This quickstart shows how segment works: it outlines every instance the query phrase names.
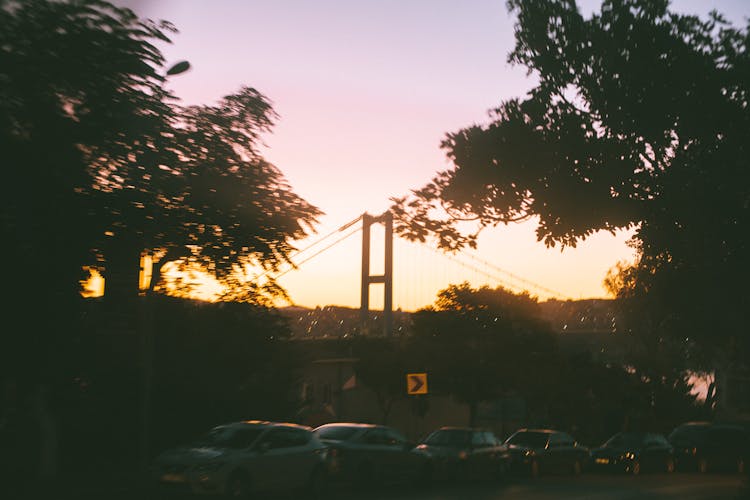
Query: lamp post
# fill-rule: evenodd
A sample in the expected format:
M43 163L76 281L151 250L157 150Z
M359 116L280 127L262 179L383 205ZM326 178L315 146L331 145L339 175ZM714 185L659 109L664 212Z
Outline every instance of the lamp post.
M150 460L151 444L152 384L153 375L154 341L153 328L154 314L150 298L150 287L146 286L139 298L139 319L141 362L141 430L139 451L141 466L145 479ZM182 74L190 69L190 63L186 61L180 61L171 66L165 73L166 77ZM146 265L153 265L148 259L142 258L142 264L141 275L146 276Z

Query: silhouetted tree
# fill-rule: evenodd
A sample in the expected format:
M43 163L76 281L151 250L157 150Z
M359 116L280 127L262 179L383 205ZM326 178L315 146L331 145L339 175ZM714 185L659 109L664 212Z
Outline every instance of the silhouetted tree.
M539 318L536 299L526 294L515 294L502 288L492 289L488 287L473 288L467 283L451 286L439 292L434 306L418 311L414 314L413 352L422 362L423 369L429 373L431 390L450 394L469 405L471 425L475 423L477 407L480 402L501 397L507 392L522 390L530 392L532 387L546 379L545 371L551 367L550 361L556 349L556 343L547 324Z
M358 359L355 369L357 380L373 391L379 409L381 413L381 423L387 424L392 407L395 401L406 397L406 375L409 371L409 362L412 357L409 350L409 343L402 338L391 338L358 336L351 341L352 355Z
M175 258L190 259L221 279L248 264L271 270L287 259L294 239L307 235L320 212L293 192L278 169L263 159L257 148L260 134L270 129L276 116L268 100L255 89L243 88L212 106L179 107L165 86L164 57L153 44L167 41L172 25L140 20L130 11L103 2L59 2L39 1L2 3L2 77L0 81L0 145L9 168L3 186L2 219L4 233L16 244L3 246L4 261L15 263L12 281L29 293L60 286L60 292L75 297L82 265L101 266L108 277L107 292L136 295L140 253L147 250L163 256L161 262ZM264 291L276 294L281 292L270 279ZM255 283L249 292L262 291Z
M113 200L118 203L126 202L125 207L108 211L110 228L102 234L111 235L102 241L105 271L119 264L110 256L119 256L117 249L129 249L129 254L119 263L131 269L128 289L134 294L140 253L145 250L159 257L151 287L159 284L159 271L164 263L179 259L185 268L193 264L231 288L224 300L265 302L284 293L267 273L263 281L243 280L245 265L266 271L278 270L294 249L292 242L307 235L321 212L294 193L280 171L264 159L257 150L260 133L270 131L275 115L267 99L255 89L245 87L236 93L225 97L215 106L174 107L175 118L169 131L171 142L153 158L160 163L145 167L138 163L122 165L128 174L137 173L135 183L142 183L138 201L123 196L128 190L114 192ZM154 183L157 172L162 180Z
M283 420L293 413L295 401L291 401L292 387L296 381L301 362L294 347L288 342L290 331L288 322L271 309L243 303L209 303L161 297L157 301L157 335L154 355L155 447L174 444L219 423L249 419Z
M272 310L244 303L210 303L157 295L152 298L156 330L153 361L153 403L151 407L151 457L165 447L187 442L216 424L245 419L287 419L294 411L293 389L301 363L298 349L288 340L290 333L288 322ZM141 371L138 361L139 342L136 336L121 334L104 334L87 325L77 348L82 354L76 360L77 376L58 390L58 400L64 401L65 409L60 414L62 473L73 484L84 482L105 487L113 481L132 477L133 467L137 460L141 419L139 403ZM89 321L97 323L106 312L100 300L86 303Z
M4 299L0 376L27 391L39 382L66 387L81 370L83 327L85 311L79 294L84 265L102 270L107 279L105 297L116 318L109 318L110 330L117 321L128 323L129 332L138 327L133 303L138 294L139 258L144 251L161 256L160 265L174 258L196 266L236 286L231 299L257 302L284 293L272 279L251 283L232 277L234 270L241 274L248 264L271 271L287 260L295 240L308 234L321 212L294 193L279 170L264 159L258 150L259 135L271 129L275 116L270 103L259 91L245 87L212 106L180 107L167 88L165 59L155 44L168 42L174 28L168 23L139 19L133 12L104 1L0 0L0 150L5 168L0 190L0 225L3 235L0 256L12 294ZM3 398L3 410L17 403Z
M750 309L748 247L750 187L746 181L750 155L750 94L748 28L733 28L720 14L713 12L705 19L670 11L666 0L604 0L600 11L585 19L573 0L509 0L509 9L517 15L515 47L508 61L525 66L537 82L525 97L505 101L495 110L490 124L472 126L448 135L442 144L454 167L439 173L428 185L395 202L399 233L420 241L434 234L445 249L476 245L477 232L485 227L521 220L537 221L537 238L549 245L573 246L595 232L634 228L633 244L639 255L623 293L639 293L651 314L653 334L695 339L702 348L719 343L726 356L740 344L747 348L746 326ZM477 221L476 232L462 232L466 219Z

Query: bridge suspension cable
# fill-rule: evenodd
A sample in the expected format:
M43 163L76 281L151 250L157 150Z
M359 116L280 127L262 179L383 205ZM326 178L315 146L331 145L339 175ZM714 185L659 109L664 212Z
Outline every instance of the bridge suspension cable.
M291 271L296 269L303 264L316 257L322 253L326 251L337 244L347 239L358 232L362 231L362 227L358 227L324 247L313 254L298 262L293 263L293 266L273 276L274 280L277 279ZM344 226L348 227L352 225L356 221L352 221L354 222Z
M329 238L336 234L344 231L356 223L361 219L361 215L344 224L337 229L330 232L315 241L300 249L295 251L289 258L290 268L280 273L273 275L274 280L290 271L298 268L302 264L306 262L357 232L360 228L344 237L337 240L311 256L296 263L292 260L297 258L302 254L319 245ZM254 280L258 280L273 273L273 269L269 269L253 277Z
M546 292L555 297L567 300L572 298L562 293L539 284L519 276L509 271L503 269L494 264L471 253L468 252L464 255L475 261L493 269L498 272L502 273L519 282L529 285L538 290Z
M309 250L318 245L327 239L336 234L344 231L350 227L355 224L361 219L361 215L354 219L344 224L337 229L329 233L310 244L301 249L297 250L291 257L290 255L290 260Z
M517 284L508 281L475 265L466 262L456 257L441 251L429 245L424 245L431 251L465 268L480 274L497 282L502 286L513 289L517 291L543 291L557 298L561 298L568 299L565 295L513 274L498 267L491 263L470 254L466 254L472 259L509 276L518 281L530 286L533 290L526 290Z

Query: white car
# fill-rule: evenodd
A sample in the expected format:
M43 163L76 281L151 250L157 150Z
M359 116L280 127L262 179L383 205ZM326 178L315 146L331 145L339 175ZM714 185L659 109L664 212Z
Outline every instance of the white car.
M152 477L160 491L166 492L220 495L242 498L258 491L307 490L316 496L324 488L327 478L327 447L316 438L310 428L294 424L260 421L244 421L215 427L204 437L189 445L169 450L158 456L152 466Z

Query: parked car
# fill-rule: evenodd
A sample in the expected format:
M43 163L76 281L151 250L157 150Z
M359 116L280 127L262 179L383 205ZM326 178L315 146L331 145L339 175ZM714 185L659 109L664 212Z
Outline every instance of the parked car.
M372 485L376 482L394 482L426 480L429 476L429 463L425 454L415 448L413 443L408 442L404 436L393 428L381 425L358 423L331 423L317 427L313 432L319 440L328 446L331 459L329 471L332 479L362 486Z
M750 437L745 429L741 426L721 423L699 422L688 422L675 428L667 438L674 448L677 466L680 470L691 471L697 471L703 473L711 471L731 471L741 473L745 472L747 463L750 459Z
M508 469L510 461L510 455L506 446L489 430L464 427L443 427L434 431L421 441L417 448L429 457L434 477L451 478L462 478L477 477L494 479L503 477Z
M639 432L621 432L614 435L600 447L591 451L592 466L597 470L621 471L637 475L644 471L658 471L672 473L675 469L675 462L672 446L662 434Z
M215 427L204 436L191 444L166 451L155 459L152 466L152 476L159 489L196 494L217 494L229 496L249 497L252 492L306 489L315 495L320 494L326 483L327 457L328 449L315 436L310 428L294 424L260 421L243 421Z
M550 429L520 429L509 437L505 442L511 454L513 470L527 472L533 476L537 476L543 473L569 473L577 475L583 471L587 464L589 456L589 451L586 447L579 445L575 439L567 433Z

